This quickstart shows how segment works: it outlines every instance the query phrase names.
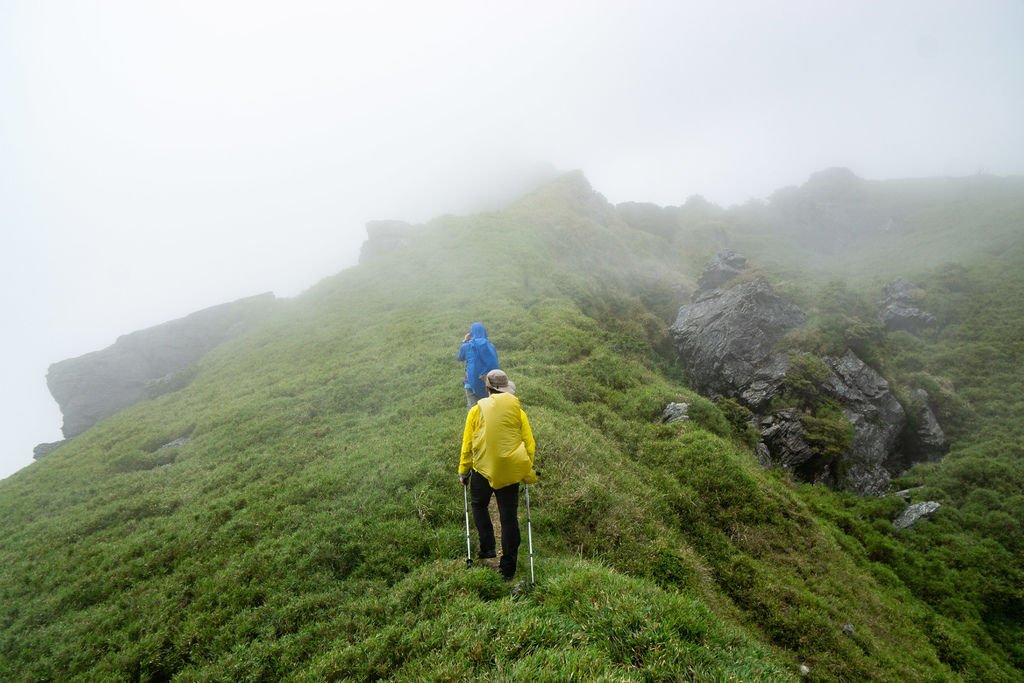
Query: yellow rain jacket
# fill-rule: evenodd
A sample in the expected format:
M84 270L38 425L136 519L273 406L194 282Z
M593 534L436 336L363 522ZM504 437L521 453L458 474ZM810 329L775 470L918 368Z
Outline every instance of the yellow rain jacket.
M468 413L465 425L459 469L459 474L468 474L472 468L487 479L493 489L499 489L520 482L532 484L537 481L534 465L536 444L526 415L521 409L519 399L512 394L504 393L495 393L477 403Z

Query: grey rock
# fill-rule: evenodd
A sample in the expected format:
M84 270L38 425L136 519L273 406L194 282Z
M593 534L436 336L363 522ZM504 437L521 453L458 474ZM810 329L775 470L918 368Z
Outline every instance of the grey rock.
M755 455L758 462L762 467L767 467L771 466L771 456L769 447L762 441L757 444L755 451Z
M388 253L405 248L409 245L409 239L413 228L408 222L394 220L377 220L366 223L367 239L361 246L359 262L361 264Z
M926 501L909 505L893 522L894 527L898 529L905 529L910 527L922 519L929 519L941 507L940 503L933 501Z
M889 487L891 480L891 474L884 464L867 462L853 462L844 473L834 465L831 471L832 479L828 486L852 492L865 496L875 496L880 495ZM842 472L841 476L836 472Z
M806 317L798 307L782 301L763 279L739 284L727 290L713 290L697 296L694 302L680 308L676 321L670 329L677 351L693 384L703 391L738 398L753 410L765 405L777 391L784 378L788 360L786 355L776 350L775 345L788 332L803 323Z
M851 623L847 623L842 626L842 631L845 636L852 637L855 633L855 628Z
M925 390L917 388L911 392L911 402L912 418L911 423L915 425L914 431L909 440L908 448L914 452L914 460L925 460L932 461L941 458L948 450L948 443L942 429L930 407L929 396Z
M803 663L801 663L799 667L799 671L802 676L808 676L811 671L810 667Z
M764 444L768 449L768 464L794 470L814 459L814 451L805 439L799 411L788 409L784 409L762 418L757 422Z
M63 445L67 443L67 439L55 442L41 443L34 447L33 452L33 459L37 460L47 455Z
M839 458L832 470L845 473L837 477L837 483L842 488L866 495L880 495L887 489L891 478L886 465L895 452L898 439L906 423L906 416L901 406L889 389L888 383L873 369L858 358L851 350L841 357L822 357L833 373L826 381L825 390L838 401L854 430L853 442L849 450Z
M266 316L275 302L273 294L268 293L201 310L180 319L122 336L111 347L50 365L46 382L63 414L63 434L69 438L81 433L99 421L153 395L154 380L158 386L167 376L187 378L187 369L214 348L248 329L258 320ZM168 380L163 389L181 387Z
M801 411L786 408L758 418L757 425L768 452L767 458L759 454L760 461L791 470L798 479L868 495L882 494L888 487L891 477L890 471L897 441L906 419L901 406L891 393L884 379L849 351L844 357L827 357L823 359L831 372L821 389L839 403L853 428L854 437L850 448L830 463L822 463L806 438Z
M673 403L667 405L663 412L661 420L664 424L689 420L688 411L688 404L684 403Z
M902 278L898 278L883 289L883 298L880 305L879 319L886 329L891 331L902 330L916 334L927 328L936 324L937 320L933 314L923 311L916 306L915 295L916 287Z
M716 255L707 265L698 280L697 294L718 288L727 283L745 270L747 266L747 258L731 250L726 250Z
M831 462L822 462L807 440L801 412L794 410L777 411L770 415L763 414L784 383L790 356L778 347L785 334L805 323L806 317L800 309L781 300L764 280L759 279L727 287L698 292L691 304L681 307L670 333L691 384L706 394L717 394L735 398L760 415L755 422L763 438L756 457L763 463L792 470L797 478L866 495L882 495L889 487L892 474L904 469L903 454L898 451L908 420L885 379L850 351L841 356L820 359L830 371L819 390L837 402L854 430L851 447ZM746 264L743 258L733 253L724 253L707 271L701 286L712 287L721 280L727 283ZM919 422L927 426L928 444L938 445L937 423L924 417ZM840 173L835 179L845 182L851 177Z

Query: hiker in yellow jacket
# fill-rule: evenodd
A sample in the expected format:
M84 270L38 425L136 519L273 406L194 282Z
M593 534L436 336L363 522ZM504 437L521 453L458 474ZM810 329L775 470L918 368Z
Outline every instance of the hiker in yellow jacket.
M496 496L501 526L502 554L498 568L505 580L511 580L515 574L520 540L520 533L517 513L520 481L530 485L538 480L534 468L535 442L527 417L514 393L515 386L501 369L487 372L485 384L488 397L481 400L469 411L465 425L458 475L463 486L469 486L474 521L480 540L479 559L496 557L496 545L493 527L487 508L492 495Z

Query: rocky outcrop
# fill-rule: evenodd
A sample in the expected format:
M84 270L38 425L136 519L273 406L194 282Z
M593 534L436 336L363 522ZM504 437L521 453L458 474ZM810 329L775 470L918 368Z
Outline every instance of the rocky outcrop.
M747 259L731 250L726 250L716 255L705 268L698 280L697 294L718 288L732 280L746 269Z
M685 403L677 403L673 402L668 404L664 410L662 415L661 422L666 423L681 422L689 420L688 412L689 406Z
M406 248L409 243L410 234L413 228L410 224L403 221L393 220L376 220L368 222L366 226L367 240L362 244L359 259L359 263L361 264L387 253Z
M805 322L805 315L799 308L780 299L765 280L759 279L724 290L714 290L698 295L693 303L680 308L677 319L670 329L677 351L693 384L702 391L738 398L752 409L756 410L766 405L783 381L787 364L787 355L776 350L776 345L786 333Z
M796 471L814 459L815 453L806 439L799 411L784 409L758 419L758 425L766 451L760 456L765 458L769 464Z
M760 462L792 471L797 478L863 494L880 494L887 489L891 476L890 470L897 454L897 442L906 420L902 407L890 391L885 379L850 352L840 358L822 358L830 372L820 388L823 393L841 406L845 418L853 428L853 440L848 449L832 461L823 461L808 440L802 410L784 409L757 418L756 425L761 433L764 450L757 453Z
M930 407L930 397L925 390L918 388L911 391L911 401L908 408L911 412L908 422L913 429L906 439L906 447L914 461L933 461L942 457L948 450L948 444L944 432Z
M930 518L941 507L940 503L933 501L925 501L910 505L902 511L900 515L893 521L893 526L898 529L906 529L912 526L920 520Z
M937 321L935 316L918 308L916 304L921 292L913 285L902 278L898 278L883 289L883 298L880 304L879 320L888 331L903 330L916 335L927 328L935 325Z
M34 447L33 452L33 459L37 460L49 454L66 443L67 440L61 440L61 441L46 443L41 443Z
M858 358L851 350L843 356L822 358L833 372L823 387L841 406L846 417L854 428L854 441L836 469L836 484L842 488L864 494L880 494L888 488L890 474L886 466L896 453L897 441L906 423L906 415L899 402L891 392L888 383L873 369Z
M273 294L269 293L202 310L180 319L122 336L109 348L50 365L46 382L64 417L62 431L67 439L83 432L97 422L135 403L183 386L189 378L189 368L212 349L243 332L268 313L275 300Z
M763 436L756 453L760 463L790 469L797 478L867 495L885 493L892 475L924 456L904 448L909 419L884 378L849 350L843 356L805 357L808 376L799 375L787 384L787 372L792 372L790 355L778 345L786 334L806 322L802 310L781 300L762 278L728 286L745 269L745 258L730 252L718 256L701 275L702 289L691 304L681 307L670 332L690 382L704 393L738 399L755 413L754 424ZM945 441L931 411L915 415L915 438L921 443L920 452L938 453ZM786 387L785 405L797 406L769 412L769 404ZM797 388L810 382L816 387L811 390Z

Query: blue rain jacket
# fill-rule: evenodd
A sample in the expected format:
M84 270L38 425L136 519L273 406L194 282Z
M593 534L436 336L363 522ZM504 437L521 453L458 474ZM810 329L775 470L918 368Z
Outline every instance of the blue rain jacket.
M486 331L482 323L475 322L469 327L472 338L461 345L458 356L458 360L466 362L466 374L464 382L464 386L472 391L477 398L483 398L487 396L484 379L485 375L490 371L499 367L496 349L488 339Z

